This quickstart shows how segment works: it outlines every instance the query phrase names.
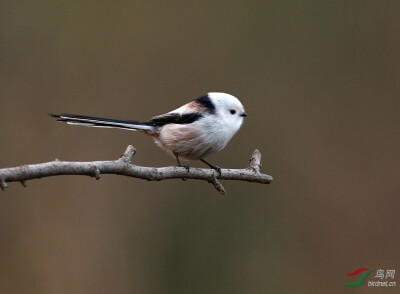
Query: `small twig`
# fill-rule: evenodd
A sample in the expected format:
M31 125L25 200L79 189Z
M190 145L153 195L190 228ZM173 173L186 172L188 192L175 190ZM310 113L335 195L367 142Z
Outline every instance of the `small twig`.
M8 187L8 186L4 178L2 176L0 179L0 186L2 191L6 191Z
M110 161L78 162L71 162L61 161L57 159L51 162L36 164L26 165L18 167L0 169L0 186L3 191L7 189L7 182L21 182L25 187L25 182L29 180L58 175L88 175L100 179L100 174L112 174L121 175L154 181L158 181L168 179L179 179L183 178L201 180L205 180L213 184L216 189L223 195L227 192L218 180L237 180L257 183L268 184L272 181L272 176L260 173L261 159L261 153L257 150L254 151L250 161L250 166L245 169L221 169L221 175L216 176L215 171L211 169L190 168L190 172L184 167L175 167L175 166L155 168L138 166L131 163L132 158L136 151L134 147L129 145L124 153L118 160Z
M250 160L250 164L249 168L253 170L255 173L259 173L261 168L261 154L259 150L257 148L255 151L254 149L252 156Z
M213 173L213 177L211 181L208 181L213 184L217 191L221 193L223 195L227 194L225 189L220 182L219 182L215 173Z
M97 181L98 180L100 179L100 171L94 164L93 171L93 175Z
M121 156L119 160L121 160L127 163L130 163L132 159L136 152L136 148L134 146L130 145L129 145L122 156Z

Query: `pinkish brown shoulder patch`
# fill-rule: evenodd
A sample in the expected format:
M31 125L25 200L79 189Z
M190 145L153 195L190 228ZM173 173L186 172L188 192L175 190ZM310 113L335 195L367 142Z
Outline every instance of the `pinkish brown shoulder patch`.
M147 130L142 131L147 135L154 137L158 137L159 136L159 132L155 131Z
M205 112L205 108L202 105L195 101L193 101L191 102L187 104L186 103L187 109L188 110L198 112Z

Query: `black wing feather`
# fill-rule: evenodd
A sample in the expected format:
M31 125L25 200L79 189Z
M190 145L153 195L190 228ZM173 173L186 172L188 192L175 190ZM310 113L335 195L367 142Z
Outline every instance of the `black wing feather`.
M161 126L172 123L177 124L189 124L194 122L198 120L204 116L200 113L196 113L192 112L194 113L189 113L181 115L182 114L174 113L168 113L163 115L157 116L152 119L151 119L150 123L153 123L158 126Z

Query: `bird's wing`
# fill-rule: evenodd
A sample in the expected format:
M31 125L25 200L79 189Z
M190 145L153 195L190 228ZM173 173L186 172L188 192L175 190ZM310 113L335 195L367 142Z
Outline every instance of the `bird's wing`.
M163 125L172 123L177 124L189 124L194 122L198 120L203 117L203 113L201 112L197 104L193 101L182 106L170 112L160 115L154 117L149 121L159 126L163 126Z
M198 120L204 116L200 113L193 112L189 113L182 114L170 112L165 114L154 117L149 121L159 126L161 126L172 123L175 124L189 124L194 122Z

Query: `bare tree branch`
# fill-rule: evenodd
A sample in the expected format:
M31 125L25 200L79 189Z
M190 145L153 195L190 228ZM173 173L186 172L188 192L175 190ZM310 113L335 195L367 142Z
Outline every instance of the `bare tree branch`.
M250 167L243 169L222 169L221 175L211 169L190 168L189 172L185 167L178 167L174 166L157 168L153 167L144 167L135 165L131 163L132 158L136 151L134 147L129 145L124 153L118 160L110 161L76 162L61 161L57 159L51 162L36 164L25 165L16 167L0 169L0 186L3 191L7 189L7 182L21 182L22 185L26 186L26 181L28 180L59 175L86 175L100 179L100 174L112 174L121 175L154 181L158 181L168 179L184 178L188 179L205 180L213 184L217 191L224 195L227 192L218 180L237 180L257 183L268 184L272 181L272 176L260 173L261 159L261 153L257 150L254 151L250 160Z

